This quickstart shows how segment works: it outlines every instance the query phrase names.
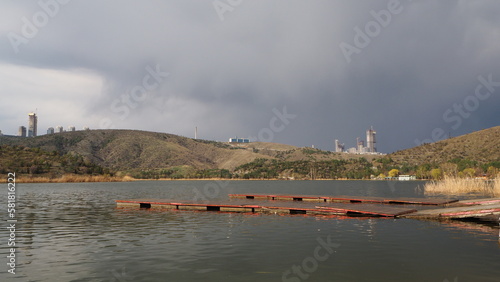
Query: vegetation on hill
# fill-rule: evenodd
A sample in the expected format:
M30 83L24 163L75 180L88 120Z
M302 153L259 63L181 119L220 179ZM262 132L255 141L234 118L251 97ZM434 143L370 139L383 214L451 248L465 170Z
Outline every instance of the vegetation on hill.
M482 177L495 177L500 170L500 126L495 127L452 138L429 144L425 144L409 149L396 152L388 155L378 161L384 164L385 168L399 168L401 173L405 174L409 173L414 174L419 178L424 179L441 179L445 176L465 178Z
M53 178L62 176L63 174L98 175L113 174L110 170L91 162L85 161L82 156L69 153L65 154L60 154L56 151L49 152L38 148L32 148L14 145L15 146L4 145L0 145L0 174L6 174L10 172L14 172L19 175L27 174L34 175L39 175L44 174Z
M370 178L370 175L373 175L372 164L364 158L359 159L341 160L315 161L306 160L290 161L261 159L257 159L253 162L242 165L235 169L235 175L240 178L247 179L334 179L348 178L355 179Z
M393 153L388 156L396 163L401 164L420 165L426 163L445 163L454 160L471 160L481 164L497 161L500 161L500 126L486 129L468 134L432 143L423 144L423 145Z

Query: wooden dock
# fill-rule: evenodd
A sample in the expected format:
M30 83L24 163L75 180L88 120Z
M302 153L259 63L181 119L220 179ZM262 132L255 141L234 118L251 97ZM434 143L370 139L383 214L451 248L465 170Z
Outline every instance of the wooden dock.
M286 195L264 194L229 194L230 198L252 199L269 200L305 201L320 202L328 202L351 203L368 203L391 204L403 204L426 205L443 205L458 202L458 199L427 198L394 198L372 197L350 196L330 196L308 195Z
M405 214L416 212L415 209L368 204L364 205L359 205L340 203L319 204L303 202L290 202L286 203L272 202L233 201L224 203L220 202L202 203L186 202L182 202L165 199L164 200L154 199L131 199L129 200L116 200L117 206L122 207L149 208L158 209L185 210L212 211L228 212L259 213L303 214L322 215L338 215L361 216L384 217L396 217Z
M292 214L323 215L361 216L380 217L399 217L419 219L448 219L477 218L489 221L498 222L500 218L500 198L481 199L460 201L446 199L421 199L417 201L408 198L400 199L386 199L371 197L346 197L286 195L240 194L231 194L232 200L224 202L211 202L203 203L162 199L140 199L116 200L117 207L128 207L154 209L186 210L205 211L253 213ZM435 209L423 208L419 209L417 205L439 205L445 204L447 206ZM411 206L397 206L388 204L414 204ZM289 201L277 201L282 198ZM340 198L343 202L336 202Z

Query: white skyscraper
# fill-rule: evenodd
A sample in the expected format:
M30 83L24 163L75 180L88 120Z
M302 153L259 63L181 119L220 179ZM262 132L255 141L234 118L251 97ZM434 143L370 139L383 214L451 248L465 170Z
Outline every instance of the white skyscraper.
M373 127L370 128L370 129L366 131L367 148L367 152L372 153L378 152L377 151L375 146L376 140L376 131L373 130Z
M29 118L28 133L28 137L36 137L37 135L37 117L35 113L29 113Z

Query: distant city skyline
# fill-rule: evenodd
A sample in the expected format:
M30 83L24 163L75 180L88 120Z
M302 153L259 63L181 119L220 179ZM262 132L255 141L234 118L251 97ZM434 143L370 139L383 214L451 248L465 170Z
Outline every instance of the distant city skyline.
M22 125L18 127L18 130L16 135L12 134L3 134L1 130L0 131L0 135L7 135L23 137L34 137L39 136L38 133L38 116L35 112L32 112L28 113L28 127L26 127ZM55 130L54 127L48 127L46 133L47 134L51 134L64 132L67 130L64 130L62 126L57 126ZM66 131L76 131L76 127L74 126L68 126L68 130ZM87 130L91 129L87 126L83 126L82 130Z
M355 142L356 146L351 148L345 149L345 144L340 142L338 138L334 140L333 149L332 151L339 153L362 154L384 154L377 151L376 145L377 141L376 140L376 136L377 132L373 128L373 126L366 130L366 148L365 143L361 138L357 137Z
M356 154L375 153L380 154L378 153L375 145L376 143L376 132L372 127L366 131L367 147L364 147L364 141L360 141L360 138L357 138L356 147L350 148L344 151L344 144L340 144L339 140L337 139L334 140L334 144L332 148L323 149L323 150L337 152L344 152ZM17 136L24 137L34 137L38 136L37 132L38 116L36 113L28 113L28 131L26 131L26 127L20 125ZM229 138L228 143L242 143L257 142L261 141L264 142L267 140L251 140L248 138ZM47 127L46 135L59 133L66 132L63 127L59 125L54 130L54 127ZM76 126L68 126L67 131L71 132L76 131ZM195 126L195 135L191 138L197 139L198 128ZM90 130L90 127L84 126L81 130ZM0 135L3 135L2 132L0 129Z

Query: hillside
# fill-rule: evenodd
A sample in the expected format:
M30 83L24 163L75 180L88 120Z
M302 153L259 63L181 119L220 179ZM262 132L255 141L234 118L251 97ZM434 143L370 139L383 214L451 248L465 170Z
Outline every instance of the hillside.
M399 151L388 155L387 157L392 159L395 163L400 164L420 165L426 163L444 163L459 159L464 160L471 160L481 164L500 161L500 125L492 128L486 129L468 134L444 140L429 144L426 144L405 150Z
M120 176L129 175L136 178L251 178L313 179L342 178L364 179L377 177L382 179L392 171L396 170L401 174L415 174L420 178L430 178L433 170L462 172L462 174L493 175L500 167L500 126L461 136L396 152L386 156L337 153L310 148L301 148L283 144L256 142L245 144L235 144L187 138L170 134L131 130L99 130L68 132L29 138L6 136L0 136L0 172L14 171L32 176L36 174L53 178L67 173L87 175L98 175L107 174Z
M224 143L200 140L195 140L170 134L128 130L93 130L89 131L79 131L39 136L34 138L0 137L0 145L14 145L41 149L48 152L56 151L59 155L72 154L82 156L85 161L115 170L146 169L167 168L177 166L187 166L197 169L230 169L258 158L270 158L268 156L243 149L234 148Z
M92 163L115 170L146 169L152 169L167 168L179 166L187 166L197 170L204 169L224 169L231 170L243 164L251 162L256 159L263 159L276 158L284 160L319 160L342 159L342 155L316 149L304 148L281 144L256 142L247 144L231 144L183 137L171 134L132 130L91 130L89 131L78 131L39 136L34 138L24 138L9 136L0 136L0 145L7 145L41 149L47 152L56 152L60 155L71 154L81 156L84 161ZM360 156L351 156L358 159Z
M19 175L26 174L44 174L53 178L67 173L76 174L95 174L99 175L106 174L110 174L109 170L93 163L84 161L82 157L72 154L65 154L61 155L54 151L50 153L39 148L29 148L21 146L16 146L0 145L0 174L4 175L10 172L14 172Z

